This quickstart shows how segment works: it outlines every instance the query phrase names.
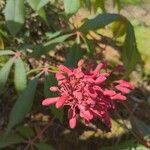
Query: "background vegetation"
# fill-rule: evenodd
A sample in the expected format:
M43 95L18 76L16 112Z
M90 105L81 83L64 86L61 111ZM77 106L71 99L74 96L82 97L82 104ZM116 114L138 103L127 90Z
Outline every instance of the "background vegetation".
M65 150L76 149L119 150L127 149L146 150L150 147L150 125L149 109L150 107L150 88L149 84L150 74L150 52L149 48L150 26L150 2L145 0L0 0L0 95L0 149L30 149L47 150L56 149ZM93 60L97 63L103 60L108 60L109 70L118 65L124 65L126 71L115 74L114 78L124 78L129 80L135 84L136 88L128 97L128 102L121 106L119 104L116 114L111 114L113 126L111 132L106 132L101 123L95 122L91 127L86 127L81 121L75 130L69 130L65 110L58 110L54 107L46 108L41 107L41 102L44 98L54 96L49 90L49 87L56 84L57 82L52 72L56 72L56 66L62 63L70 67L75 67L81 58L88 60ZM51 72L44 71L48 68Z

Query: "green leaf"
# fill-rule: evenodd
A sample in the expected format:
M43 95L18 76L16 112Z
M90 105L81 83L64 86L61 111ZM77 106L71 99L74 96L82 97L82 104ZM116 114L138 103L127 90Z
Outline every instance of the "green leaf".
M26 115L31 109L33 102L34 97L37 85L38 79L36 76L33 80L31 80L26 88L21 94L18 98L13 107L9 117L8 130L8 132L16 125L22 121Z
M113 22L114 21L121 19L123 16L122 16L118 14L111 14L107 13L105 14L100 14L95 17L95 18L87 20L88 21L84 21L86 22L81 26L79 30L83 32L88 32L90 30L94 30L105 27L107 25Z
M37 10L38 7L38 3L39 5L40 0L27 0L27 2L33 10L37 11L38 9Z
M9 50L0 50L0 56L5 55L14 55L15 53L13 51Z
M105 0L95 0L93 5L94 7L94 11L96 12L99 7L101 8L103 12L106 12L105 5Z
M24 23L25 17L24 1L25 0L7 0L6 7L4 11L5 13L6 24L10 32L13 36L15 36L21 28Z
M37 10L39 10L43 7L49 2L51 1L49 0L40 0L37 6Z
M74 34L65 34L67 35L62 35L55 38L44 44L44 46L46 46L57 43L63 42L71 36Z
M120 19L119 21L115 21L112 25L112 29L113 35L116 39L117 38L124 35L126 33L127 25L126 21L124 22L125 21Z
M26 72L24 64L21 58L20 57L16 59L15 64L15 68L14 81L16 89L18 92L22 92L26 87L27 83Z
M1 91L4 87L7 81L10 70L13 64L14 60L12 57L1 69L0 72L0 89Z
M86 7L91 11L92 4L91 0L83 0L80 2L83 2L83 5L84 3Z
M113 6L118 8L117 9L119 12L121 8L121 4L120 0L113 0Z
M45 11L43 7L50 1L48 0L27 0L28 3L33 10L36 11L37 14L46 21L47 21L46 15Z
M64 0L64 5L66 15L67 14L71 14L69 15L76 13L79 8L80 8L80 0Z
M11 134L1 133L0 131L0 149L1 149L7 146L14 144L18 144L23 142L25 140L23 138L16 134Z
M140 60L140 56L139 52L137 48L135 36L134 30L132 25L130 24L128 24L126 33L126 37L124 42L123 49L121 55L122 53L122 58L125 66L126 68L126 75L128 75L135 67L139 61Z
M42 142L41 142L39 143L38 143L35 145L37 149L38 150L54 150L53 146L50 145Z
M66 65L70 67L74 67L77 66L78 61L83 57L83 49L80 48L80 45L75 44L66 51L68 51L66 59Z
M61 33L61 31L59 31L52 33L53 32L49 33L46 33L47 40L48 38L49 40L54 38L60 35Z
M136 41L133 27L129 21L124 17L118 14L100 14L94 18L87 21L80 27L80 31L85 33L89 31L90 30L94 30L105 27L107 25L115 21L125 20L123 21L126 25L126 35L125 40L123 46L123 50L121 52L122 57L124 64L126 68L126 75L128 75L133 70L140 59L140 56L136 45Z
M54 97L58 96L56 92L53 92L48 89L52 86L57 86L57 81L55 77L55 75L46 73L45 75L44 88L44 93L45 97ZM50 107L50 108L52 112L54 115L55 116L56 116L62 123L63 119L64 114L63 109L55 109L57 108L53 105L51 106Z
M35 134L32 128L31 128L27 126L21 126L16 129L17 131L18 133L19 131L19 134L26 138L32 138Z

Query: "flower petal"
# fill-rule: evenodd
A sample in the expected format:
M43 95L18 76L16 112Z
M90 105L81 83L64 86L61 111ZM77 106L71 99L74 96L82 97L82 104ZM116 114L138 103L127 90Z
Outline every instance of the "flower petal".
M129 93L130 91L131 90L125 87L123 87L119 85L118 85L116 86L115 87L115 88L125 94Z
M59 80L65 79L65 76L64 75L60 73L56 73L56 77L58 81Z
M47 106L54 104L58 101L60 97L56 97L52 98L48 98L42 101L42 105Z
M95 74L96 72L96 74L100 72L101 69L107 65L107 63L105 62L101 62L103 63L98 64L94 71Z
M56 104L56 108L61 108L64 104L66 100L68 97L68 96L64 94L65 95L62 95L59 99Z
M71 118L69 120L69 124L70 128L75 128L76 126L76 117Z
M68 114L69 124L70 128L75 128L76 124L76 118L75 109L71 108L68 110Z
M79 59L78 66L79 68L83 68L82 67L84 63L84 60L82 58L80 61Z
M106 79L106 77L104 76L100 76L96 79L95 83L98 84L99 84L105 81Z
M126 97L119 93L117 94L110 99L117 100L126 100Z
M63 65L60 65L59 67L60 71L62 71L68 74L71 74L72 72L70 69Z
M109 96L113 96L117 93L116 92L112 90L107 90L107 88L104 92L104 95Z
M90 121L93 117L92 112L91 114L90 110L85 110L85 107L81 106L79 106L80 112L80 117L84 118L85 120Z
M119 81L115 81L120 84L120 86L126 87L132 89L134 89L134 85L133 84L128 82L124 80L117 80Z

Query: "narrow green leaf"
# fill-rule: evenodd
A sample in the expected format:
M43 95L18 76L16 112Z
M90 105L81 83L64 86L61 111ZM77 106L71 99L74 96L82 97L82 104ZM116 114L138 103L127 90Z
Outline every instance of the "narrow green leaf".
M74 34L65 34L67 35L62 35L55 38L44 44L46 45L43 46L46 46L57 43L63 42L71 36Z
M83 51L80 47L80 45L75 44L66 51L68 51L66 59L66 65L70 67L74 67L77 66L78 61L83 57Z
M51 74L45 74L44 89L44 93L45 97L54 97L58 96L56 92L53 92L48 89L52 86L57 86L57 81L55 77L55 75ZM63 119L64 114L63 109L55 109L57 108L53 105L51 106L50 107L50 108L52 112L54 115L55 116L56 116L62 123Z
M9 50L0 50L0 56L5 55L14 55L15 53L13 51Z
M18 98L13 107L9 117L8 130L8 132L16 125L22 121L26 115L31 109L33 102L34 97L37 85L38 79L39 78L34 78L34 79L30 81L27 87Z
M54 150L53 146L50 145L42 142L41 142L39 143L38 143L35 145L37 149L38 150Z
M113 0L113 6L118 8L117 9L119 12L121 9L121 4L120 0Z
M39 10L43 7L49 2L51 1L49 0L40 0L37 6L37 10Z
M126 21L124 22L125 21L120 19L119 21L115 21L112 25L112 29L113 35L116 39L117 38L124 35L126 33L127 25Z
M124 64L126 68L126 74L128 75L135 67L139 61L140 59L140 55L137 48L135 36L134 30L132 25L130 24L128 24L126 33L126 37L124 43L122 53L122 57Z
M14 60L12 57L1 69L0 72L0 89L1 91L4 87L7 81L10 70L13 64Z
M122 58L127 71L126 70L126 75L128 75L133 70L140 59L140 56L136 45L136 41L133 27L129 21L124 17L119 14L102 14L98 15L94 18L87 21L80 27L80 31L83 32L87 33L90 30L94 30L105 27L107 25L115 21L125 20L123 21L126 25L126 35L125 40L123 46L123 50L121 52Z
M37 8L40 1L41 0L27 0L27 2L33 10L37 11L38 9Z
M83 0L80 2L84 2L81 4L85 4L85 5L91 12L92 2L91 0Z
M15 36L21 28L24 23L25 17L24 0L7 0L5 11L4 10L5 14L6 24L10 32L13 36Z
M23 142L25 140L23 138L16 134L12 134L0 133L0 149L1 149L7 146L14 144L18 144Z
M77 12L77 11L80 7L80 0L64 0L65 13L68 14L73 14Z
M48 0L27 0L28 3L33 10L42 18L46 21L47 21L46 15L45 11L43 7L44 6L50 1Z
M15 64L15 68L14 81L16 89L18 92L22 92L26 87L27 83L26 72L24 64L21 58L20 57L16 59Z
M54 38L60 35L61 33L61 31L59 31L52 33L53 32L49 33L46 33L47 40L48 38L49 40Z
M106 12L105 5L105 0L95 0L94 5L93 3L94 9L95 13L99 7L100 8L101 8L103 12Z
M118 19L122 18L122 16L118 14L112 14L106 13L108 14L100 14L95 17L96 18L90 19L86 21L85 22L80 28L79 30L83 32L88 32L90 30L94 30L105 27L107 25L113 22L113 21L120 20Z

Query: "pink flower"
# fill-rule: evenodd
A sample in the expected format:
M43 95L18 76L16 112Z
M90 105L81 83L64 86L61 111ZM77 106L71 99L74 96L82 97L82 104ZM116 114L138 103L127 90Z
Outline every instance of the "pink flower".
M63 65L58 66L59 70L57 74L56 72L56 77L58 81L58 87L51 87L50 90L53 91L58 92L60 96L59 97L49 98L43 100L42 105L47 106L51 106L49 105L55 104L56 108L61 108L65 106L69 106L68 113L69 124L70 128L75 128L76 126L77 118L78 114L86 123L92 122L91 121L96 118L100 118L107 127L111 128L111 124L110 120L109 113L110 110L114 110L115 108L114 102L115 100L122 101L126 100L126 96L124 95L134 88L132 84L123 80L116 81L112 84L113 86L106 84L107 80L109 76L109 73L102 73L100 70L106 66L106 63L101 63L94 69L90 68L89 70L82 69L84 64L83 60L78 61L78 67L73 69L70 69Z

